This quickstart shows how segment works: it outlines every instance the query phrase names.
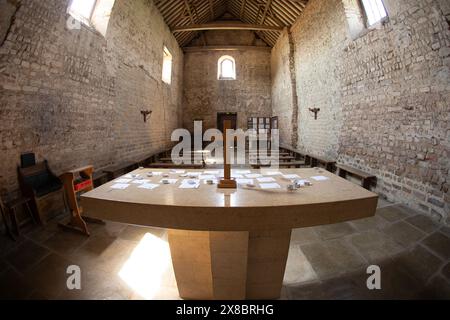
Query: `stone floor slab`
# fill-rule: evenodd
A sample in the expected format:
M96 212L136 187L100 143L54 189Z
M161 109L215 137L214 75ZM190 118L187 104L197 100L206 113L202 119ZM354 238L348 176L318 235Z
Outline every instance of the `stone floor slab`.
M379 216L392 223L406 218L410 216L398 205L393 205L395 206L390 206L379 209L377 211L376 215Z
M383 232L395 241L404 247L407 248L414 246L415 243L425 237L426 235L425 233L404 221L399 221L382 230Z
M367 261L372 263L376 262L383 261L396 254L402 251L402 246L398 244L394 241L381 232L377 230L370 230L372 231L355 234L351 239L351 243L357 250Z
M364 232L364 231L380 229L385 228L388 224L388 222L384 219L379 216L376 216L372 217L358 220L352 221L350 223L357 231Z
M10 268L3 272L0 276L0 300L24 300L29 298L34 288L28 284L25 280L23 276L16 271Z
M449 262L443 267L442 271L442 275L449 281L450 281L450 262Z
M335 224L316 227L315 230L321 240L330 240L339 238L353 234L356 230L352 227L350 223L346 222L343 223Z
M421 214L420 214L413 216L406 219L405 221L426 233L431 233L437 230L440 226L437 222L433 221L431 218Z
M23 274L27 272L31 268L35 265L46 256L51 253L49 250L29 240L26 240L13 250L6 256L6 260L17 270Z
M450 237L449 237L444 234L440 232L435 232L424 240L423 243L424 245L444 259L446 260L450 259Z
M286 268L284 279L284 284L288 285L293 284L309 282L317 280L318 278L311 265L301 250L299 245L291 245L289 252Z
M407 252L402 253L394 258L397 265L410 275L419 281L426 283L433 275L439 271L443 263L443 261L424 247L419 245Z
M341 240L334 240L325 242L310 244L301 246L302 251L321 280L334 276L346 271L356 269L365 265L364 261L349 244Z
M135 241L140 241L144 238L145 234L149 233L158 237L162 237L166 230L162 229L155 228L136 226L132 226L130 225L125 227L119 235L119 238L126 240Z
M314 227L309 227L311 228L306 228L296 229L292 230L291 241L292 244L296 244L300 245L309 243L319 241L320 239L316 232Z

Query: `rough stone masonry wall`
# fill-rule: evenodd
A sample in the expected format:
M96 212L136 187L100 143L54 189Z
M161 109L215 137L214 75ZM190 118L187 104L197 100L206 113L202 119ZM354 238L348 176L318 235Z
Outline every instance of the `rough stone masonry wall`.
M183 114L184 126L192 131L194 119L204 119L204 129L217 128L217 112L238 112L238 128L247 129L247 118L252 116L267 117L271 116L271 83L270 50L257 48L234 51L201 51L185 53ZM261 46L261 42L256 39L252 32L223 32L206 32L206 40L208 45L232 45L245 46L254 45ZM230 55L236 60L237 81L221 81L217 80L218 59L224 55Z
M93 164L97 169L131 159L136 160L166 147L172 131L180 125L182 87L183 55L176 41L151 0L116 0L112 13L106 38L95 31L83 26L81 30L69 30L66 25L68 0L22 0L6 39L0 49L0 193L17 190L17 168L20 152L35 151L39 159L48 158L51 167L57 174L74 167ZM161 82L164 45L168 47L174 58L173 78L171 87ZM154 110L151 118L145 124L140 110Z
M346 163L377 175L378 179L377 191L391 200L399 201L426 212L443 222L450 223L450 80L449 76L450 56L449 10L447 1L430 0L426 1L411 0L386 1L390 15L389 21L382 27L368 32L353 40L348 32L345 11L341 0L311 0L302 16L292 29L295 45L297 88L299 107L299 139L298 148L311 153L337 158L339 162ZM289 95L290 89L285 77L290 71L287 65L288 39L285 33L272 51L272 59L274 86L273 100L274 110L289 110L292 105L284 94ZM316 107L321 109L316 122L308 109ZM293 130L287 119L281 129ZM281 137L288 137L287 133L282 133Z
M378 179L377 191L391 200L399 201L426 212L443 222L450 223L450 77L449 73L450 57L449 2L438 0L385 0L390 16L389 21L381 28L370 31L353 41L349 35L344 7L341 0L311 0L299 21L292 29L295 45L297 88L299 107L299 139L298 148L308 152L335 158L340 162L346 163L377 175ZM275 48L272 57L273 65L283 65L277 70L272 70L272 74L287 73L283 55L277 54L288 44L285 34ZM287 86L276 83L274 87L274 103L281 90L288 92ZM316 122L308 109L316 107L321 109Z

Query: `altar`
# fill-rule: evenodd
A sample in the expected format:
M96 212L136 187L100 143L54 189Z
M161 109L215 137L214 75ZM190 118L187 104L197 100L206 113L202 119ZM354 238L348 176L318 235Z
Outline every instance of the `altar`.
M232 170L238 185L237 189L219 189L216 184L223 172L213 172L206 170L194 170L185 171L157 169L139 169L83 195L82 204L87 217L129 224L164 228L169 229L169 244L180 297L184 299L276 299L280 296L292 229L331 224L375 216L378 195L326 171L313 169L290 169L277 171L243 170ZM304 183L298 190L288 190L294 179Z

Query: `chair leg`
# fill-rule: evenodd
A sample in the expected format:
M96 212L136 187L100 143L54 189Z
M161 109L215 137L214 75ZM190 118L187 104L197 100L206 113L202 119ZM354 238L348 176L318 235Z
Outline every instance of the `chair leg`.
M26 209L28 212L34 225L38 224L37 223L37 222L31 209L29 205L29 202L26 202L25 205Z
M11 237L13 241L16 241L16 237L14 235L11 230L7 216L4 211L0 209L1 213L2 213L2 217L5 227L5 228L7 235Z
M20 237L20 228L17 220L17 216L15 208L13 208L10 213L11 220L17 235L18 236Z

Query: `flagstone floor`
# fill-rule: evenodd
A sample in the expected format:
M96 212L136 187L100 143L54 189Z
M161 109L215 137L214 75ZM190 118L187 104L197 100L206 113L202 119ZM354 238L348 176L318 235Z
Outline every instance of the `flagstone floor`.
M332 225L294 230L286 269L282 299L450 299L450 229L435 222L430 218L401 205L393 204L380 200L376 216L368 219ZM60 230L55 219L46 228L29 227L24 236L15 243L5 236L0 236L0 299L179 299L175 278L171 265L166 230L140 227L108 222L104 226L90 225L92 234L89 238ZM66 272L69 265L79 265L82 273L82 290L69 291L66 284L68 276ZM372 265L379 265L381 272L381 290L367 290L367 268Z

